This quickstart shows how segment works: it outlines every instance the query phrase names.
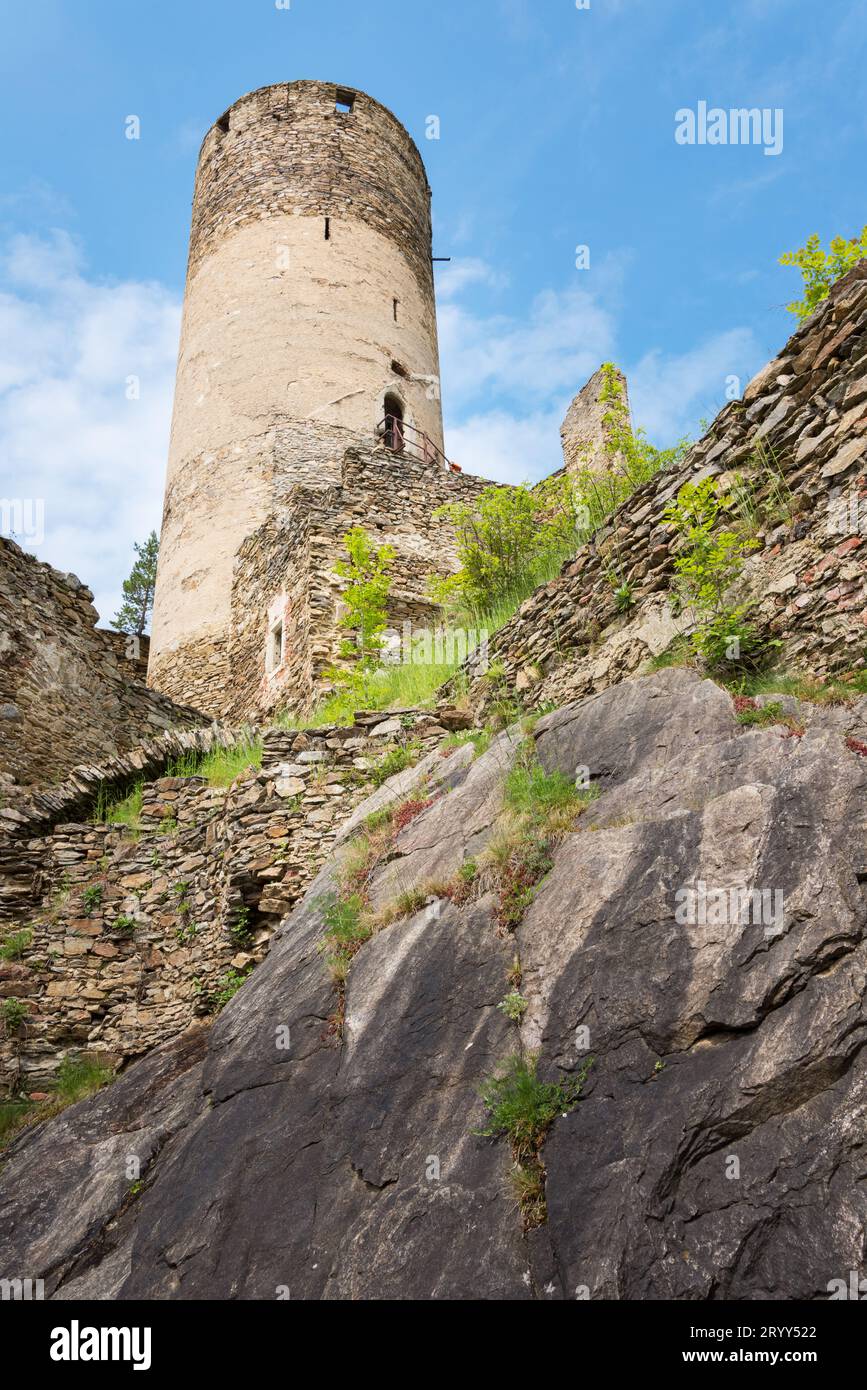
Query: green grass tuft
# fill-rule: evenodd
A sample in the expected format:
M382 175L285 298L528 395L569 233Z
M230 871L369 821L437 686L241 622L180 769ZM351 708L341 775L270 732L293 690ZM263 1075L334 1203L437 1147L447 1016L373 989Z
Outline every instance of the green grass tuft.
M538 1077L538 1056L514 1054L503 1065L500 1070L482 1084L480 1095L488 1115L487 1126L476 1132L483 1137L507 1137L511 1142L516 1161L520 1163L537 1153L549 1128L558 1115L570 1112L577 1103L591 1063L587 1062L576 1076L557 1082L543 1082Z
M166 775L177 777L203 777L211 787L227 787L239 776L250 768L259 769L262 764L263 746L261 740L254 740L229 747L216 749L204 756L193 753L171 761L168 765Z

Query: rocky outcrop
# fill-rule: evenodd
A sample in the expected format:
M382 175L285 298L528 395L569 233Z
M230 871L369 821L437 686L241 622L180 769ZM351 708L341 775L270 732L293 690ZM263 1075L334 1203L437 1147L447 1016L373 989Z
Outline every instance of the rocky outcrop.
M383 905L405 892L408 911L361 946L348 975L343 1043L328 1028L335 1000L319 949L328 902L355 842L347 832L303 900L281 925L268 957L208 1030L195 1028L129 1068L113 1086L16 1141L0 1177L0 1274L42 1277L52 1298L543 1298L826 1299L830 1282L860 1268L867 1208L863 1135L867 1100L865 1069L867 700L833 708L791 705L791 724L745 729L723 689L677 669L618 686L543 717L533 733L535 753L545 769L588 776L601 792L562 839L514 937L497 929L494 896L484 884L462 906L430 888L488 845L502 810L504 777L523 735L506 732L475 760L467 747L430 755L355 814L411 794L414 811L370 879L371 898ZM543 1147L549 1222L525 1235L508 1184L508 1148L481 1136L480 1081L517 1048L539 1052L541 1077L571 1077L593 1057L580 1104L555 1122ZM518 951L528 1007L519 1026L498 1011ZM130 1190L129 1155L138 1157L142 1184Z

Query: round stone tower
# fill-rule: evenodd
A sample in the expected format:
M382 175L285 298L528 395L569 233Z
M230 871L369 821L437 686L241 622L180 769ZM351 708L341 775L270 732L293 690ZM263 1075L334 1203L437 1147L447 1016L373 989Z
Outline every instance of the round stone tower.
M204 139L198 163L150 651L149 682L175 699L216 715L224 708L234 559L242 542L263 524L293 484L322 489L340 483L342 456L349 445L419 447L437 468L443 444L431 244L430 190L421 156L409 134L388 110L363 93L316 80L266 87L241 98L216 122Z

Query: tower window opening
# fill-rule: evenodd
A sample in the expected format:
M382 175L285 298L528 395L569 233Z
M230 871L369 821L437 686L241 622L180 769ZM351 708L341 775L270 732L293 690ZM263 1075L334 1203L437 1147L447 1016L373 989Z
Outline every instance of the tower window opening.
M409 379L410 374L408 370L403 364L396 360L391 360L391 372L396 375L405 379Z
M352 114L355 100L355 93L344 89L338 89L336 96L336 102L335 109L337 114Z
M399 321L398 320L398 311L399 301L397 298L393 298L393 317L395 322Z
M330 218L326 216L325 221L325 241L330 240Z
M390 394L385 397L385 423L384 442L387 449L399 453L403 451L405 443L404 426L404 411L403 404L399 397Z
M285 638L283 619L279 619L270 626L266 657L266 667L269 674L276 672L283 665L285 653Z
M223 133L229 133L230 121L229 113L226 112L217 120L216 125L219 130Z

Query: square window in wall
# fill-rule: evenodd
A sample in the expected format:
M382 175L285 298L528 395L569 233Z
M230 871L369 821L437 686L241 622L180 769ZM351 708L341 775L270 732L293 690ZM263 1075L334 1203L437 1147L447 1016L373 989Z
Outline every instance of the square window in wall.
M335 108L337 114L351 114L354 108L355 96L354 92L344 89L337 89Z
M268 674L273 674L283 665L285 653L285 641L284 624L282 619L278 619L269 629L266 657L266 669Z

